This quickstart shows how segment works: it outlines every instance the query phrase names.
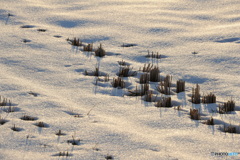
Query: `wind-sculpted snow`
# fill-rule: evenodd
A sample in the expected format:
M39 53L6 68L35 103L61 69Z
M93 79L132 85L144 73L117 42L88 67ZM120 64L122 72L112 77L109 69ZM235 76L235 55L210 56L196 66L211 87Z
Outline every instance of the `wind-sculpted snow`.
M14 159L84 159L88 160L103 159L135 159L139 160L154 159L179 159L183 160L196 159L240 159L240 154L228 154L233 156L220 156L219 152L234 153L240 152L239 142L240 130L239 122L240 108L240 60L239 49L240 41L239 0L180 0L125 0L121 1L107 0L94 0L90 1L78 0L55 0L41 1L19 0L0 0L0 23L1 27L0 54L0 158L9 160ZM199 96L191 90L196 87L197 83L200 87L200 98L216 95L216 103L206 103L194 104L192 100L193 96ZM154 82L144 79L148 84L140 84L141 75L147 77L150 71L143 70L149 63L159 70L156 77L158 82ZM177 93L177 79L185 82L184 92ZM158 101L162 102L171 96L169 107L156 107ZM94 51L99 48L105 49L104 56L97 57ZM93 51L84 51L84 47L93 45ZM79 38L79 45L74 45L74 37ZM169 95L160 93L169 88ZM166 79L170 74L172 78L167 84ZM211 116L215 125L211 125ZM191 108L194 115L190 115ZM117 80L118 74L122 77Z

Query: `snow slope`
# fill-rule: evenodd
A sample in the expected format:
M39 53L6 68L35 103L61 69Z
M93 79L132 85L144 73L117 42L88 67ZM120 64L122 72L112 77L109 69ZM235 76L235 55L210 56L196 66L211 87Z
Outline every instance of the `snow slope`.
M240 159L240 155L236 156L212 156L210 152L240 152L240 135L221 132L219 128L226 124L235 124L240 134L240 110L239 104L240 86L240 57L239 53L240 37L240 2L236 0L220 0L216 1L210 0L130 0L115 1L111 0L94 0L90 1L60 0L37 1L23 0L0 0L0 23L1 27L0 52L0 95L10 100L16 112L7 113L8 107L3 105L0 109L0 116L8 122L0 126L0 159L10 160L15 159L104 159L108 155L116 159L164 159L178 159L182 160L199 159ZM128 88L134 88L138 83L138 76L123 78L130 85L126 89L116 89L111 86L112 77L116 77L119 67L117 61L128 61L135 72L146 63L152 63L159 66L161 72L161 76L172 75L174 83L179 79L186 80L186 92L172 95L173 106L182 105L181 112L172 108L157 108L153 102L145 102L139 97L127 97ZM203 104L195 105L189 102L192 87L198 83L201 88L201 92L206 94L212 92L216 94L218 103L226 102L232 98L236 103L236 111L226 114L212 113L212 109L216 109L218 104ZM83 52L81 47L77 48L69 45L66 39L75 37L79 38L85 43L93 43L95 49L102 44L108 55L102 58L96 57L91 53ZM84 76L84 70L91 70L100 63L100 71L109 74L110 82L99 82L95 86L96 78L92 76ZM192 108L201 108L202 120L191 120L188 111ZM159 60L145 57L148 50L164 55L166 57ZM215 126L207 126L201 122L212 116L217 121ZM19 119L25 115L36 117L37 121L26 121ZM68 143L72 138L81 140L79 146ZM44 122L48 128L41 128L34 126L38 122ZM137 44L132 47L120 47L124 43ZM61 136L54 135L60 130L67 135ZM60 153L68 152L70 156L56 156ZM19 132L10 129L14 126L20 128ZM150 83L151 89L154 90L156 83ZM45 32L37 31L46 28ZM30 92L37 93L34 97ZM194 50L199 54L193 55Z

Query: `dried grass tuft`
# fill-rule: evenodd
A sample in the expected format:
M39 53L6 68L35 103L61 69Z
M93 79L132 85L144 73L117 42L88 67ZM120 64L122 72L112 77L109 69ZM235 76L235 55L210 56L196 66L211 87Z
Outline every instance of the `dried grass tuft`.
M159 82L160 80L160 71L158 67L155 67L151 69L150 72L150 81L153 82Z
M156 104L155 106L158 107L172 107L171 97L162 97Z
M196 88L192 88L192 91L191 102L195 104L200 104L200 96L201 98L200 91L200 87L197 83L196 85Z
M78 40L75 36L73 39L69 39L68 37L67 41L70 42L68 43L74 46L82 46L82 43L78 37Z
M108 82L109 80L109 74L106 74L103 79L104 82Z
M149 90L149 84L141 84L139 89L136 85L136 87L135 90L129 90L128 93L129 91L129 96L142 96L146 94Z
M220 114L224 114L228 112L235 111L235 101L231 100L229 100L229 101L224 103L223 105L219 105L219 106L218 109L219 107L219 112Z
M37 126L41 128L47 128L49 126L43 122L39 122L35 124Z
M216 103L216 96L212 93L211 93L207 95L202 97L202 103Z
M112 86L115 88L125 88L125 84L124 80L120 77L116 77L118 78L113 78Z
M229 133L237 133L237 131L236 127L235 127L230 124L231 125L227 126L224 125L223 131Z
M84 71L84 75L87 75L87 76L95 76L95 77L98 77L101 76L101 73L99 68L100 68L99 64L96 64L96 66L94 70L89 72L87 70ZM105 76L107 76L105 75ZM107 77L106 78L107 78Z
M176 92L179 93L185 91L185 81L181 80L178 80L177 83L176 87L177 86L176 88Z
M132 71L132 70L133 69L128 66L124 67L120 67L119 70L118 76L121 77L127 77L134 76L138 73L136 71Z
M145 95L144 100L144 101L148 102L152 102L156 101L157 95L156 95L154 99L153 95L153 91L148 90Z
M149 73L153 68L153 64L149 64L151 63L147 64L144 64L144 66L142 70L140 66L139 72L140 71L145 72L147 72Z
M71 143L73 145L80 145L80 139L75 139L73 135L72 138L72 139L67 141L67 143Z
M38 119L35 117L30 116L26 115L24 115L24 116L19 119L21 119L27 121L34 121Z
M92 52L93 50L93 43L89 43L91 44L88 44L83 47L83 51Z
M98 46L98 48L95 52L95 56L102 57L104 57L106 54L105 50L102 48L102 44L101 43L99 48Z
M194 120L200 120L200 114L198 109L190 109L190 118Z
M214 119L211 117L210 119L204 122L203 123L203 124L210 125L214 125Z
M166 95L170 95L171 93L170 87L171 89L172 76L168 75L164 78L164 81L161 81L157 87L156 86L157 91L161 93Z
M145 84L149 83L150 77L148 73L145 73L141 75L140 78L140 84Z
M60 129L56 134L58 136L63 136L67 134L63 133Z
M129 66L129 63L126 62L122 60L123 61L117 61L119 65L124 66Z
M153 51L151 54L148 50L148 55L145 57L149 58L152 58L161 59L161 54L157 53L159 52L154 53Z

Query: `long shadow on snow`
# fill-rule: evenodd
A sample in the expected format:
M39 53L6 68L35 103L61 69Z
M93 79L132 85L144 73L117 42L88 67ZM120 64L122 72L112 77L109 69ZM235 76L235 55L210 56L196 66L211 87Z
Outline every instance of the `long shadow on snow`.
M191 75L185 75L182 79L186 81L186 82L193 83L202 84L210 80L207 78L200 77Z
M222 43L226 43L239 41L236 43L240 43L240 38L226 38L228 39L219 40L214 42Z
M84 24L90 23L88 21L80 20L76 21L66 20L58 20L60 21L56 21L55 23L60 26L66 28L73 28L79 26L86 25Z
M83 39L80 40L84 42L87 43L97 43L97 42L110 40L110 37L101 36L99 37L91 37Z

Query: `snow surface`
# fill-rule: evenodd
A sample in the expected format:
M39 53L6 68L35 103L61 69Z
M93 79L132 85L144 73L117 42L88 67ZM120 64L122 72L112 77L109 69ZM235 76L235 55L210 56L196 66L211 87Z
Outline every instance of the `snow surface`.
M236 125L239 132L240 118L239 96L240 92L240 56L239 52L240 38L240 0L234 0L147 0L93 0L89 1L77 0L45 0L41 1L23 0L0 0L0 23L1 27L0 52L0 95L10 100L16 112L6 113L7 106L0 108L0 116L9 122L0 126L0 159L12 160L19 159L33 160L38 159L84 159L88 160L103 159L108 155L116 159L133 160L153 160L178 159L182 160L201 159L240 159L240 156L224 157L211 156L211 152L240 152L240 134L223 133L219 128L225 124ZM161 76L172 75L174 83L179 79L186 80L186 92L171 95L174 106L182 105L181 111L170 108L157 108L153 102L145 102L139 97L127 97L128 89L116 89L111 86L112 77L116 77L119 67L117 61L128 61L135 72L146 63L151 63L160 66ZM195 105L189 102L192 87L199 83L202 93L206 94L212 92L216 94L218 103L227 101L232 98L236 103L236 110L230 114L211 113L212 109L216 109L217 104ZM93 43L95 48L102 44L108 55L102 58L95 57L92 53L83 52L81 46L77 49L68 44L67 38L79 37L84 43ZM85 76L84 71L92 70L99 63L101 72L109 74L110 82L99 82L95 85L96 80L95 76ZM201 108L202 120L198 121L190 119L189 110L193 107ZM164 55L166 57L159 60L145 57L148 50ZM138 81L137 77L123 78L129 84L128 88L134 88ZM201 122L212 116L217 124L213 126L207 126ZM26 121L19 119L25 115L36 117L37 121ZM74 145L67 143L72 139L80 139L80 145ZM47 128L40 128L35 125L38 121L47 124ZM55 156L61 152L68 152L70 156ZM54 135L60 130L67 135L61 136ZM133 47L120 47L124 44L134 44ZM20 128L19 132L10 129L14 126ZM151 89L154 90L156 83L151 83ZM46 32L41 32L37 29L46 29ZM193 55L194 50L199 54ZM35 96L28 92L38 94Z

